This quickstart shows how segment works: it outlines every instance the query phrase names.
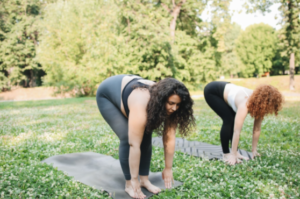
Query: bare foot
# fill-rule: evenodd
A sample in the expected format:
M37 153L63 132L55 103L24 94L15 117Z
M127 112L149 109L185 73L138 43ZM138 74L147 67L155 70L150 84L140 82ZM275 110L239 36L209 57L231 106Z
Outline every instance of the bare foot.
M130 197L135 198L141 198L142 199L146 197L143 193L140 197L137 197L137 195L135 195L134 191L130 183L126 183L125 187L125 191L129 194Z
M146 188L148 191L153 193L156 194L162 191L161 190L161 189L157 187L152 184L151 183L149 180L144 180L146 181L142 181L140 182L141 186L142 187Z
M133 190L131 186L127 186L126 185L125 190L133 199L135 195Z

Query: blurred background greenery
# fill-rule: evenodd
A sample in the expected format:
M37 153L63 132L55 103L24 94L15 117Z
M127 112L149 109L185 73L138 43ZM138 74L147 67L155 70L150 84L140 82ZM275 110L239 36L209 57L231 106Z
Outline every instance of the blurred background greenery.
M245 7L249 13L259 11L266 14L274 3L280 4L279 11L282 17L280 29L276 30L272 27L263 23L251 25L244 30L236 23L232 23L229 7L231 0L156 0L152 1L134 0L12 0L0 0L0 92L9 90L15 87L34 87L43 85L54 87L61 93L72 91L76 96L85 96L94 95L98 84L107 77L118 74L136 74L148 79L157 80L167 77L174 77L185 83L192 90L197 90L207 82L221 77L228 78L244 77L243 78L290 74L290 90L294 89L294 73L298 73L300 61L300 0L245 0ZM211 10L211 19L208 23L200 17L209 5Z

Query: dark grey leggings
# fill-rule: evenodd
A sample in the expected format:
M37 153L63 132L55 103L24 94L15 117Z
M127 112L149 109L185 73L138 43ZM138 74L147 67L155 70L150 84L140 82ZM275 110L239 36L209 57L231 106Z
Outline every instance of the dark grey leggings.
M103 117L113 130L116 134L120 140L119 151L119 157L121 166L126 180L130 180L131 178L129 164L129 154L128 131L128 118L125 117L121 111L121 86L123 77L129 75L116 75L108 78L101 83L97 90L96 99L99 110ZM139 171L139 175L144 176L149 175L150 166L152 151L152 133L145 133L141 145L141 155Z

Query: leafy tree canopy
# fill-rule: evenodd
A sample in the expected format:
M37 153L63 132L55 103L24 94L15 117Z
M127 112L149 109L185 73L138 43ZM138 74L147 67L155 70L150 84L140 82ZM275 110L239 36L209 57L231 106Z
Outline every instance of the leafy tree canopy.
M236 43L236 51L241 60L246 67L242 74L247 77L247 76L251 76L254 74L260 75L271 70L272 64L272 60L275 55L276 47L275 43L276 41L275 30L271 26L261 23L262 24L257 24L247 27L245 31L241 33Z

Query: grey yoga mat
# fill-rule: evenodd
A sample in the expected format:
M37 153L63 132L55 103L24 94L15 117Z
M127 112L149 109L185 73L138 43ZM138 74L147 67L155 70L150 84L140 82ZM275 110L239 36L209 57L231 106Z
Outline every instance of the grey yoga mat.
M182 138L176 138L176 142L175 149L176 151L180 151L184 153L198 157L207 158L211 160L212 159L222 159L223 155L221 154L223 154L221 146L218 146L205 143L196 141L188 141ZM159 147L163 147L162 137L155 137L153 138L152 139L152 145L155 146ZM251 159L252 153L248 152L247 151L238 149L239 153L242 155Z
M49 158L42 161L50 165L53 164L53 167L57 167L58 170L64 171L67 175L72 176L81 183L91 186L100 190L104 190L108 192L113 198L118 199L132 199L124 190L125 186L125 179L120 165L119 160L113 158L113 157L100 154L92 152L84 152L82 153L76 153L53 156ZM160 187L161 189L165 189L164 182L162 179L161 173L159 172L154 173L150 172L149 179L154 185ZM147 191L146 189L142 188L143 193L147 196L147 198L151 197L153 193ZM182 182L174 181L173 187L176 187L182 185Z

